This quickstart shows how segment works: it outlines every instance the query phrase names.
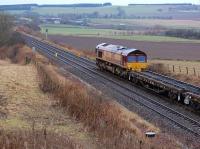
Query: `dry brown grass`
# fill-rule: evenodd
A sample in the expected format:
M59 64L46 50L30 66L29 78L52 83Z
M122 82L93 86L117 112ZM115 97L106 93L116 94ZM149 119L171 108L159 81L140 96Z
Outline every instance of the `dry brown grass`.
M40 90L39 86L39 82L37 74L37 71L33 65L23 65L27 55L25 54L26 52L30 54L30 49L26 47L22 46L18 51L12 58L16 60L15 62L19 62L19 64L13 64L14 61L4 57L5 61L1 60L0 63L0 131L0 148L10 149L12 148L17 149L26 148L24 149L31 148L35 149L38 148L68 148L72 149L87 148L96 148L96 139L92 134L85 130L84 126L73 119L69 115L53 98L50 94L45 94ZM47 62L49 61L37 55L38 60ZM8 50L12 51L12 48Z
M75 142L72 141L69 137L64 135L60 136L59 134L46 132L45 128L44 130L36 131L28 131L20 130L9 132L5 130L0 130L0 147L3 149L38 149L40 148L47 149L51 148L56 149L82 149L83 147Z
M23 142L29 141L27 143L32 149L32 141L36 138L36 144L42 146L45 140L43 134L44 130L46 131L48 140L46 140L49 145L47 146L59 146L56 148L62 148L73 145L78 145L83 147L81 148L95 148L95 140L93 139L91 134L84 130L84 126L71 118L67 112L61 107L57 103L50 94L43 95L45 94L40 90L39 85L39 81L37 77L37 72L34 66L30 65L25 66L8 63L4 62L0 67L0 102L0 133L0 137L2 137L2 140L0 140L0 144L3 143L7 136L9 136L10 145L13 141L12 140L21 135L22 140L17 143L17 139L13 145L19 145ZM52 144L57 139L61 140L59 144ZM32 137L32 133L36 133L36 136ZM63 143L65 138L67 142ZM66 143L71 141L68 145ZM34 132L33 129L33 124L34 126ZM41 138L41 142L39 141Z
M107 98L100 93L94 89L87 86L79 81L75 81L64 77L58 73L56 68L50 65L48 66L41 63L37 61L36 66L37 67L41 82L40 87L45 92L52 93L58 100L61 105L67 108L70 114L78 120L83 122L90 130L96 133L103 145L107 148L140 148L140 141L143 148L160 148L167 145L167 148L178 148L176 143L170 139L165 137L165 139L158 135L156 138L157 141L152 141L153 143L144 136L144 132L150 130L159 132L159 130L154 126L143 120L138 116L130 112L127 112L127 109L123 108L118 104Z
M0 59L4 60L6 59L10 59L12 63L18 63L23 64L30 63L30 61L34 56L34 55L28 47L23 45L24 44L19 44L12 46L8 47L4 46L6 47L1 47L0 50Z

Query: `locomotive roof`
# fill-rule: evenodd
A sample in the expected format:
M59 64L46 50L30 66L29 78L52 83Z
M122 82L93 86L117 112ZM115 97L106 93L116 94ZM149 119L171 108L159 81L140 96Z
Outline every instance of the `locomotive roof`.
M104 43L97 45L97 47L95 48L99 49L115 53L122 54L123 56L127 56L129 54L133 52L137 52L136 51L141 53L145 54L145 53L137 49L124 47L119 45L107 44L108 43Z

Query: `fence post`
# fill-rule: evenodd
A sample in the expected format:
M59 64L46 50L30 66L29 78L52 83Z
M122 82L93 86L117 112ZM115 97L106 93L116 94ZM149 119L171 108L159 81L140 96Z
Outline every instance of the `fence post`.
M195 77L196 75L196 70L197 69L193 68L194 72Z
M179 71L181 74L181 66L179 66Z
M188 76L189 71L188 73L188 67L186 67L186 72Z
M170 68L168 63L167 65L168 69L168 72L170 72Z
M173 64L173 72L175 72L175 66Z

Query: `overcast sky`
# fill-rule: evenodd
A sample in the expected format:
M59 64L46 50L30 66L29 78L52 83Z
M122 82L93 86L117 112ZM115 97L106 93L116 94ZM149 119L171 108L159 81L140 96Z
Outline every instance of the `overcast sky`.
M110 2L114 4L115 5L126 5L130 3L162 3L187 3L200 4L200 0L0 0L0 5L9 4L26 4L30 3L45 4L65 4L82 3L99 3Z

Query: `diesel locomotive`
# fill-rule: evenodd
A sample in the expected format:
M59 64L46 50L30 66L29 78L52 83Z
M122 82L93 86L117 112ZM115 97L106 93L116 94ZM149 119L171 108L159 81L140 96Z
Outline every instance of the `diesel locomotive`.
M108 70L115 74L119 75L123 75L128 72L133 71L139 72L144 70L148 67L147 60L147 56L144 52L137 49L129 48L117 45L103 43L96 46L96 62L97 66L101 69Z

